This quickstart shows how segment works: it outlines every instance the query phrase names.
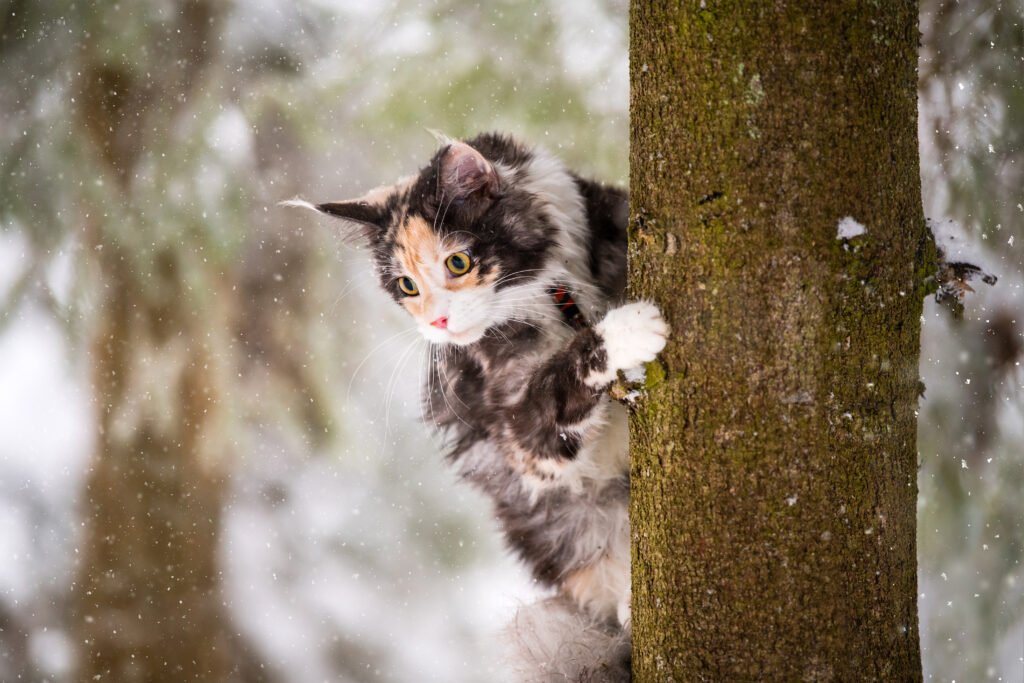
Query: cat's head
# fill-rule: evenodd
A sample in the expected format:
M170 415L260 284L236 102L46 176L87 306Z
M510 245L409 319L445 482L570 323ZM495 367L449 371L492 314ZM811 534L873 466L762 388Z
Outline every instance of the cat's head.
M468 142L447 140L420 173L352 200L314 204L295 199L285 204L303 206L346 221L346 228L371 248L381 286L414 318L422 335L430 342L468 345L479 340L486 331L509 320L530 318L546 297L545 271L555 242L555 230L536 198L520 180L528 175L532 151L501 135L482 135Z

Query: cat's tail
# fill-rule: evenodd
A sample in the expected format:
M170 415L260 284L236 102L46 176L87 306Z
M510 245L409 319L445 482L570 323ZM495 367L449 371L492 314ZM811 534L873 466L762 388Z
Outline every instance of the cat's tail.
M629 632L620 627L596 621L563 597L556 597L521 607L512 623L505 630L505 639L509 649L509 680L518 683L628 683L631 679L631 645Z

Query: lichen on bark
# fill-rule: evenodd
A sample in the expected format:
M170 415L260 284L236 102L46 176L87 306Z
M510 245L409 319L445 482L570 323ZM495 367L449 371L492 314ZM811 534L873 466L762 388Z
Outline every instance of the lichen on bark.
M716 3L634 2L631 11L631 295L656 300L672 326L673 336L662 358L665 374L632 417L634 666L636 680L920 680L916 607L916 409L921 300L928 271L927 235L921 210L916 129L917 4L735 2ZM866 235L837 240L837 224L848 215L867 227Z

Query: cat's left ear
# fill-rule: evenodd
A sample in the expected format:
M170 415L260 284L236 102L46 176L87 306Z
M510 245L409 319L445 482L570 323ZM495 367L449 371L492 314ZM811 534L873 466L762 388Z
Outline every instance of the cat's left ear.
M390 212L387 207L386 198L390 193L376 190L363 197L345 201L314 204L298 198L280 202L280 205L304 208L345 220L360 226L362 235L367 239L371 240L386 229L390 216Z

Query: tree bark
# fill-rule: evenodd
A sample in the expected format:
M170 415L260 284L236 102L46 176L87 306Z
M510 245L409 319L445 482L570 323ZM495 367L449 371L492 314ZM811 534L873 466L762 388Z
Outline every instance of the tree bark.
M657 301L674 330L660 366L648 369L648 396L632 419L633 624L635 677L637 681L921 680L916 595L916 427L920 318L933 249L921 212L917 132L917 3L744 2L633 2L631 10L631 173L630 284L632 296ZM838 224L848 216L866 228L864 235L838 240Z

